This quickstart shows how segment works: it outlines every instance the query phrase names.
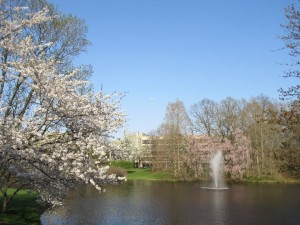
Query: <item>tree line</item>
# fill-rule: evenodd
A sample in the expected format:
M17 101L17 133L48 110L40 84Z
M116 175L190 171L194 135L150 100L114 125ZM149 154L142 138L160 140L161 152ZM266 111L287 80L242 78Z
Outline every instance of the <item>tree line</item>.
M299 177L300 173L300 156L299 101L293 101L288 103L276 102L265 96L260 96L247 100L240 100L228 97L218 102L208 99L203 99L197 103L193 104L187 113L183 102L179 100L168 104L164 121L157 130L152 133L154 142L152 150L153 158L153 168L156 170L167 170L173 173L175 177L184 178L204 178L209 176L209 161L216 150L222 150L224 155L225 163L225 172L228 177L234 179L240 179L252 177L279 176L279 175L295 177Z

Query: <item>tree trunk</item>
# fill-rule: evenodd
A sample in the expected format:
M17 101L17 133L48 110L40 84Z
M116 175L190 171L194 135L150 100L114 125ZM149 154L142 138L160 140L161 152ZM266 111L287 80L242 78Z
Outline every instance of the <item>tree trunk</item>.
M257 170L257 174L259 178L260 176L260 167L259 163L260 165L259 158L259 153L257 148L256 153L256 158Z
M264 136L263 131L262 122L260 122L260 140L261 156L261 167L264 172L263 172L264 174L262 175L266 175L267 170L266 165L265 153L264 148Z
M1 212L4 213L7 211L9 202L10 200L10 198L6 193L3 195L4 199L3 197L3 202Z

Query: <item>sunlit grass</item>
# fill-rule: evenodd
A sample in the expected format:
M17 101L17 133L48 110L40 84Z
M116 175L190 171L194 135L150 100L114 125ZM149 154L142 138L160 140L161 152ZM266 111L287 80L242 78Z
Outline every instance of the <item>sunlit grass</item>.
M164 172L151 172L153 171L149 168L133 168L127 170L127 179L130 180L172 180L172 177L170 173Z

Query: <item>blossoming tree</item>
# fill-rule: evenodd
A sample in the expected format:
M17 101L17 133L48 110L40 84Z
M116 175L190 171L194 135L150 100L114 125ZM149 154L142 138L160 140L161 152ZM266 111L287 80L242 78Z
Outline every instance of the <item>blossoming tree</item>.
M15 5L5 4L9 1L2 0L0 11L0 131L0 179L1 191L5 199L1 210L5 211L11 198L7 193L7 189L13 186L18 190L27 187L33 188L39 193L42 200L54 204L61 200L68 189L79 183L90 183L100 190L99 183L115 177L107 175L104 163L106 157L107 139L124 124L124 115L120 108L121 95L115 94L106 95L102 92L95 94L89 87L89 83L85 77L85 70L81 68L71 69L61 68L65 61L58 61L59 58L50 50L59 45L63 48L63 44L55 42L36 42L38 37L30 32L33 28L46 27L48 23L56 19L47 8L33 12L26 7Z
M225 153L225 161L226 163L225 168L225 172L233 179L242 179L249 169L251 162L252 162L250 157L252 149L250 140L244 135L242 130L238 129L236 129L233 133L234 140L230 144L228 140L227 142L229 143L224 142L224 146L228 146L226 150L224 151Z
M251 148L250 141L243 133L241 129L236 129L232 134L233 140L216 136L213 137L208 135L196 136L189 138L185 160L186 166L188 170L196 179L206 177L211 169L210 166L210 161L215 153L219 150L223 152L225 163L224 167L224 171L228 177L238 180L242 179L249 169L252 161L251 161L250 157L252 149Z

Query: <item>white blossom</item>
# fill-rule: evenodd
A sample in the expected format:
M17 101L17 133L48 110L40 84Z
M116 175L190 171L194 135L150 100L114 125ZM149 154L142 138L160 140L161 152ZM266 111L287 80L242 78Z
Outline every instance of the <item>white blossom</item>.
M79 90L90 83L77 79L80 67L66 74L62 74L58 71L55 60L42 54L36 54L37 51L46 47L50 47L55 43L42 43L36 46L31 35L24 37L24 30L32 26L54 19L48 15L48 9L35 13L26 12L27 8L15 7L13 19L7 20L4 10L0 12L0 48L10 53L8 58L0 61L1 84L4 84L0 98L0 155L1 163L0 168L1 172L16 174L19 182L30 185L36 189L44 200L58 205L59 197L66 193L67 189L78 183L90 183L100 190L99 183L116 179L115 175L106 175L107 167L102 165L106 158L107 138L124 124L124 114L120 108L120 100L123 95L87 92L83 94ZM12 94L15 90L17 97Z

